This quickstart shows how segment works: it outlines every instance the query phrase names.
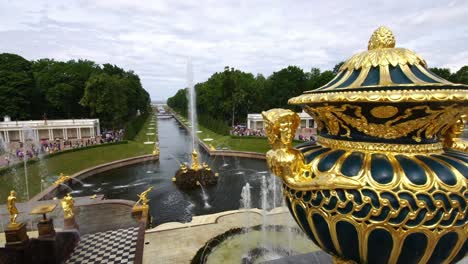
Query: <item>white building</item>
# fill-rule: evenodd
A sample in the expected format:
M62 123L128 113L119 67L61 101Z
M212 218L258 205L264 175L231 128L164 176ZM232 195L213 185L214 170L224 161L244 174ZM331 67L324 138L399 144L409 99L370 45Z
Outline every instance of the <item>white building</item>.
M11 121L10 117L6 116L4 118L4 122L0 122L0 134L6 143L15 142L20 142L33 141L38 142L41 140L70 139L74 139L91 138L100 135L100 130L99 119L78 119L56 120L42 120L20 121Z
M247 119L247 128L250 129L256 130L260 130L264 128L264 123L263 118L261 114L248 114ZM298 129L307 128L316 128L316 124L314 122L313 118L308 114L303 111L300 113L298 113L299 117L300 117L301 121L300 125Z

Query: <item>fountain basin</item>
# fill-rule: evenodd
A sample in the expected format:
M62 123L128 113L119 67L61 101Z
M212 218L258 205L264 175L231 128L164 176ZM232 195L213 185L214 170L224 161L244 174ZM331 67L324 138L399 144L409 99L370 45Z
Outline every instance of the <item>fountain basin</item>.
M214 263L235 264L241 263L246 264L262 263L262 262L299 254L312 252L318 250L299 229L276 225L266 227L264 232L262 232L262 226L258 225L250 228L237 228L231 229L226 232L211 239L199 250L191 262L193 264L210 264ZM265 240L268 243L264 244Z

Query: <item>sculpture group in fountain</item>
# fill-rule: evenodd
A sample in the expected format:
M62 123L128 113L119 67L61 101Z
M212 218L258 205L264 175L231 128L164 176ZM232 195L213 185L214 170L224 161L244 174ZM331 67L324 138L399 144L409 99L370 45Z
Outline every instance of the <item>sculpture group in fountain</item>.
M184 189L191 189L196 188L200 185L206 186L216 184L218 179L217 176L218 174L213 172L206 162L202 162L202 164L200 164L197 151L193 150L192 154L192 163L190 167L183 163L180 165L180 169L176 173L172 180L179 188Z

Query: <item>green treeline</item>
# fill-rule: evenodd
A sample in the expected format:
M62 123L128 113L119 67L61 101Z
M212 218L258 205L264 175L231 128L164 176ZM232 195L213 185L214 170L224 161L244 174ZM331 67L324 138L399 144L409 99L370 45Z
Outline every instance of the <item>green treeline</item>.
M66 62L56 61L52 59L40 59L36 61L29 61L18 55L14 54L2 53L0 57L0 99L2 103L0 107L0 116L8 115L14 120L41 119L45 117L49 119L72 118L99 118L102 126L110 128L122 127L130 120L134 118L138 110L143 113L150 111L150 96L142 87L138 75L131 71L127 71L114 65L109 64L99 65L92 61L86 60L71 60Z
M315 89L329 82L335 75L342 63L339 63L334 70L321 71L319 68L312 68L310 72L305 72L300 68L296 66L290 66L272 74L266 78L260 74L255 76L251 73L244 72L230 67L225 67L224 71L215 73L206 81L195 85L197 101L197 109L198 119L200 123L216 132L223 134L228 134L231 125L245 123L246 119L248 113L259 113L264 110L272 108L288 108L299 111L298 107L292 106L287 104L288 99L294 96L300 95L303 91ZM174 109L182 114L186 114L188 105L187 93L187 89L181 89L172 97L167 100L167 104Z
M305 72L297 66L290 66L272 74L266 78L262 75L255 76L251 73L247 73L226 66L223 72L216 72L206 81L195 85L197 104L198 119L201 124L221 134L226 134L232 125L246 123L247 113L256 113L273 108L288 108L300 112L300 107L288 105L288 99L301 94L305 91L319 88L331 80L337 73L343 62L336 65L333 70L322 71L317 68L312 68L310 72ZM453 73L444 68L430 68L435 73L451 82L468 84L468 65ZM167 100L167 105L186 116L188 105L187 89L181 89L172 97Z

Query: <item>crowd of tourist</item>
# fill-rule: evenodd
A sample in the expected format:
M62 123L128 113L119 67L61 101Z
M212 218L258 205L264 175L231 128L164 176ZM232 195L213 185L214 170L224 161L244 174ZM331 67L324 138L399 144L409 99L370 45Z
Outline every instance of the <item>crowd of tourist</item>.
M303 141L311 141L315 142L316 141L316 137L313 135L307 135L299 134L298 136L298 140Z
M236 136L249 136L266 137L266 135L264 129L257 130L255 129L249 129L245 126L241 125L236 125L238 126L235 126L231 129L230 134ZM315 129L311 128L302 128L298 130L295 138L301 141L315 141L316 139L317 138L313 135L315 134Z
M4 157L0 161L0 166L8 166L14 163L22 161L26 159L36 158L42 155L50 154L66 150L86 147L99 144L117 142L123 140L124 130L120 129L121 130L105 130L100 136L96 137L77 139L67 139L45 140L41 140L40 142L32 143L14 142L9 144L4 151L4 153L0 153L0 157Z
M122 140L124 135L124 130L122 129L118 129L120 130L104 130L106 131L102 133L101 138L107 143L120 141Z
M266 135L263 129L259 130L253 129L248 129L246 126L238 125L236 126L235 126L231 129L230 134L236 136L250 136L265 137Z

